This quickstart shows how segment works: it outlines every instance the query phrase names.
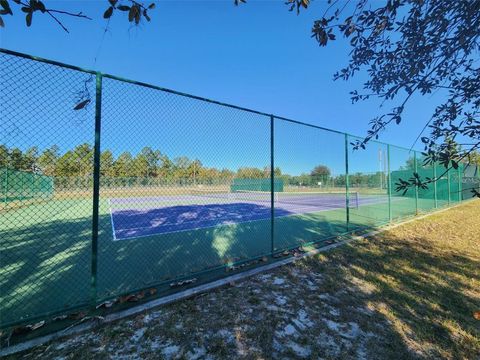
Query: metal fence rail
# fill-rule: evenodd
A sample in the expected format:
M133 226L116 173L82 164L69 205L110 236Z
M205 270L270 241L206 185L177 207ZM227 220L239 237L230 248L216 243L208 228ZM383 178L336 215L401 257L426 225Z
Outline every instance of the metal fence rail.
M0 327L4 328L95 306L134 293L139 297L166 294L196 283L209 281L245 267L273 260L285 251L312 244L359 229L371 228L465 200L470 196L469 188L479 188L478 168L472 166L449 171L439 166L425 166L420 153L373 140L365 150L354 151L353 144L359 137L257 111L5 50L0 50L1 113L0 132L0 167L2 204L0 210ZM412 176L413 172L439 179L429 190L410 189L405 195L396 192L395 182Z

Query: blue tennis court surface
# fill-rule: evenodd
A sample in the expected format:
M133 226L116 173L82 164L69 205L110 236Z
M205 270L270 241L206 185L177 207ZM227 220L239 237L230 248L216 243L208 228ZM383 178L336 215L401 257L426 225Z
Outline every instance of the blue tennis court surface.
M110 198L110 207L113 236L115 241L191 230L218 226L270 219L271 213L270 194L239 194L234 196L226 194L213 194L205 196L191 195L126 198ZM346 208L345 194L292 194L281 194L281 198L275 198L274 207L274 217L280 217ZM382 202L386 201L383 197L375 196L360 197L351 195L350 206L356 208L360 205Z

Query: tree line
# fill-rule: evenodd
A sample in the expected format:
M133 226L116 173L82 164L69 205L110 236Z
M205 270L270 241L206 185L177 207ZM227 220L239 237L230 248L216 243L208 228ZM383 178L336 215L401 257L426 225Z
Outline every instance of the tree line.
M270 167L241 167L236 170L225 168L219 169L205 166L199 159L193 159L183 156L172 158L158 150L149 147L145 147L136 154L126 151L115 157L111 150L104 150L100 156L100 168L101 176L105 178L128 178L157 179L169 182L210 183L227 182L235 178L250 178L257 179L270 177ZM57 178L90 178L93 174L93 166L94 150L91 145L84 143L62 154L59 146L55 145L41 151L36 147L31 147L23 151L17 147L9 148L4 145L0 145L0 168L6 168L37 173ZM332 175L331 171L326 165L317 165L309 172L293 175L283 173L279 166L274 168L274 177L283 180L285 185L315 187L343 187L346 183L346 178L344 174ZM349 181L352 186L376 187L383 182L379 179L384 175L380 172L370 173L357 172L349 175ZM413 159L408 162L413 163Z
M116 157L111 150L102 151L100 157L100 172L102 177L133 178L156 178L168 181L188 180L202 182L218 180L228 181L234 178L270 178L270 167L259 168L255 167L240 167L236 171L226 168L207 167L198 159L194 159L184 156L172 158L158 150L145 146L137 155L125 150ZM83 143L62 154L58 145L54 145L40 152L38 147L31 147L24 151L16 147L10 148L4 145L0 145L0 168L6 168L37 173L58 178L69 177L85 178L93 176L94 148L89 144ZM275 176L279 177L283 174L278 166L274 171Z

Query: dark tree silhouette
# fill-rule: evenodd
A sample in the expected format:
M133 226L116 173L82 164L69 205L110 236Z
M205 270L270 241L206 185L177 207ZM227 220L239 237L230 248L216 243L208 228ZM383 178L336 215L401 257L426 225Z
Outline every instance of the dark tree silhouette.
M339 34L348 39L352 48L348 65L334 75L335 80L348 80L361 70L366 70L370 78L363 84L363 93L356 90L351 92L352 103L375 97L392 104L391 111L371 119L371 128L364 140L359 140L353 144L356 149L364 148L370 140L375 139L392 123L401 124L402 116L412 97L417 94L423 95L443 91L445 100L438 104L430 119L421 119L425 127L412 146L419 140L424 144L424 161L426 165L437 162L445 166L446 171L452 168L457 169L460 162L469 163L473 154L480 148L480 69L478 61L480 48L480 0L464 1L438 0L433 1L415 0L359 1L352 6L347 6L348 2L331 1L322 18L313 22L312 35L320 46L325 46ZM437 179L421 179L414 175L411 180L398 184L401 190L413 186L423 186ZM476 190L474 195L480 196Z

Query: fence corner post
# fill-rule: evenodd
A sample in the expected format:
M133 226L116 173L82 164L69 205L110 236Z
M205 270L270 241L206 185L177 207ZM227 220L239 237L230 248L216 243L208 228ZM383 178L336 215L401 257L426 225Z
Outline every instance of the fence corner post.
M275 206L274 201L275 192L274 163L274 115L270 115L270 156L271 154L270 163L270 176L271 208L271 254L273 257L275 250L274 227L275 210Z
M437 183L438 182L437 175L437 165L435 161L433 163L433 175L434 179L433 183L434 189L434 204L435 208L438 208L438 202Z
M415 185L415 215L418 215L418 207L419 189L417 182ZM414 151L414 170L417 175L418 175L418 168L417 157L417 153L418 152Z
M99 221L99 201L100 179L100 146L101 124L102 91L102 74L98 71L96 74L96 92L95 115L95 135L94 144L93 193L92 227L91 258L91 303L92 309L95 309L97 298L97 285L98 243Z
M350 211L349 213L350 208L349 187L349 166L348 145L348 134L345 133L345 178L346 200L346 224L347 232L349 231L350 221Z
M387 144L387 163L388 183L387 182L388 189L388 200L389 218L389 222L392 222L392 189L391 176L390 157L390 144Z

